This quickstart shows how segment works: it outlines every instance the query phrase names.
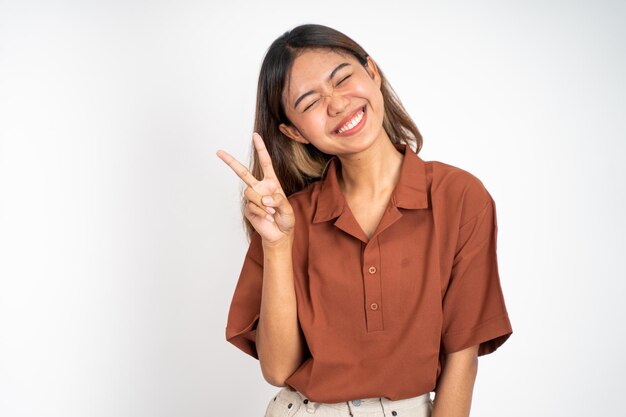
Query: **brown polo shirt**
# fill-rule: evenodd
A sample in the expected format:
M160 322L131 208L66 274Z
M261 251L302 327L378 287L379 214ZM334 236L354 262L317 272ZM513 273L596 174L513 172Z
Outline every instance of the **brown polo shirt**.
M512 331L499 279L496 251L497 230L495 202L480 180L465 170L437 161L423 161L408 145L395 145L404 155L400 176L387 208L373 236L369 240L351 212L339 187L337 170L342 168L337 156L331 160L323 178L288 198L296 214L293 261L298 317L308 348L306 359L286 381L287 385L301 392L312 401L331 403L382 396L394 400L405 399L435 390L446 354L479 344L479 356L493 352L508 339ZM226 339L246 353L258 359L255 342L255 334L259 316L263 274L263 253L260 235L254 232L231 302L226 329Z

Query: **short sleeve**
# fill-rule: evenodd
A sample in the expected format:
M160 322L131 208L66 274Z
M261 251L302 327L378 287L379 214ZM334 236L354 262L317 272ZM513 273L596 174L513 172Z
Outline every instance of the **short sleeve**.
M230 305L226 328L226 340L246 353L257 359L258 355L256 348L256 330L260 314L263 276L263 251L260 235L254 230L250 242Z
M487 192L488 198L481 211L460 225L450 280L443 299L443 314L442 347L444 353L451 353L479 344L478 356L492 353L510 337L512 330L508 315L500 282L496 250L497 246L497 223L495 203Z

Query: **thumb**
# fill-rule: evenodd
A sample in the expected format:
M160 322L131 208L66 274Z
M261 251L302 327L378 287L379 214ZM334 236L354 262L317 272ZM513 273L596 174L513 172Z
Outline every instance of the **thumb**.
M262 203L266 206L276 208L279 213L286 214L291 213L292 209L287 198L284 194L276 193L270 196L264 196L262 199Z

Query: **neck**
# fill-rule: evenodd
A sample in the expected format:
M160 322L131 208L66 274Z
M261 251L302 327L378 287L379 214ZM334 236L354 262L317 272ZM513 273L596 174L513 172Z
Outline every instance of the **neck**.
M374 198L389 193L394 189L399 177L403 159L402 153L397 150L386 134L385 137L378 140L368 149L360 153L347 156L341 156L340 159L342 168L339 180L342 190L347 195L358 195L365 198Z

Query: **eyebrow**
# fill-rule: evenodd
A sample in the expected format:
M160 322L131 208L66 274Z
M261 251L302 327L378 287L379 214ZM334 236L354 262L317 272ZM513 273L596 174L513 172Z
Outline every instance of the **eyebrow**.
M344 62L337 66L330 74L328 78L329 82L331 80L337 72L344 67L350 65L348 62ZM297 108L298 104L305 98L309 95L313 94L315 92L312 90L303 94L295 101L294 108Z

